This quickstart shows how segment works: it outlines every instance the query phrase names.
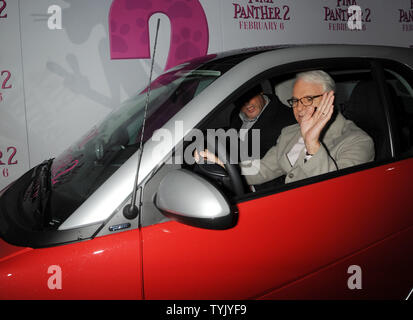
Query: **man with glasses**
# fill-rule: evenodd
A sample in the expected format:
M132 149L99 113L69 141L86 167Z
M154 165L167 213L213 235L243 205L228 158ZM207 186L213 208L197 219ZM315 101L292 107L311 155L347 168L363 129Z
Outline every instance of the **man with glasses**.
M334 110L334 98L335 84L333 79L324 71L318 70L296 74L293 90L293 97L287 101L293 111L297 124L284 128L275 146L269 150L262 159L241 163L241 171L251 166L257 167L259 173L252 175L246 175L246 179L249 184L260 184L286 174L285 183L291 182L368 162L374 160L374 144L371 137L349 120L345 119L339 112Z
M345 119L334 107L334 98L335 84L333 79L324 71L318 70L296 74L293 90L293 97L287 101L293 112L297 124L285 127L282 131L275 146L270 149L262 159L245 161L240 163L241 171L245 176L248 184L253 185L261 184L281 176L285 175L285 183L292 182L344 168L361 164L374 160L374 144L371 137L349 120ZM201 155L222 165L222 162L206 150Z

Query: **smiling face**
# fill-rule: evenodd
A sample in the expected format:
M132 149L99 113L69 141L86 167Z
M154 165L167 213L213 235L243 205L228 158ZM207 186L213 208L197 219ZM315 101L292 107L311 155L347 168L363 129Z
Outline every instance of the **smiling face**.
M241 110L249 119L253 119L257 117L259 115L265 104L265 100L264 97L260 94L258 94L250 99L249 101L245 102L241 109Z
M293 89L293 98L300 99L307 96L314 96L319 95L324 93L324 89L322 84L317 83L313 82L308 82L300 79L295 82ZM322 97L319 97L314 99L311 106L305 106L299 101L297 106L293 108L294 115L297 122L301 124L302 119L309 118L314 113L315 109L321 101Z

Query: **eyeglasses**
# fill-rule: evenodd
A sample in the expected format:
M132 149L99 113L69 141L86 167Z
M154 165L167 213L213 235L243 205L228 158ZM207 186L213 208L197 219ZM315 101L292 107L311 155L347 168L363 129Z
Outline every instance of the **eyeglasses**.
M306 96L299 99L295 98L291 98L287 100L288 103L290 107L294 108L298 106L298 102L302 102L300 103L302 104L307 107L307 106L311 106L313 104L313 100L317 98L322 96L324 94L319 94L321 95L310 96Z

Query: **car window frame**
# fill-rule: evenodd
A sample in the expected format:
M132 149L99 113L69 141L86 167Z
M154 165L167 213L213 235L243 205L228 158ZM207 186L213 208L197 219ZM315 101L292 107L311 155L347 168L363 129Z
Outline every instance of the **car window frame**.
M338 69L347 67L350 69L365 69L366 67L371 70L373 80L379 88L384 87L384 79L380 72L381 67L380 60L388 60L366 57L341 57L339 58L328 58L312 59L294 62L276 66L261 73L250 79L232 93L225 99L205 117L198 124L196 128L202 127L223 108L231 103L241 96L243 92L266 80L288 74L318 69ZM236 196L231 200L236 204L291 190L297 188L328 180L342 176L362 171L392 163L396 160L394 152L388 159L382 160L375 160L371 162L319 175L294 182L277 186L271 188L245 194L241 196ZM381 94L382 107L385 113L385 118L387 129L390 133L390 139L389 143L394 143L394 136L390 121L391 121L391 111L389 111L389 100L388 95Z
M385 80L382 61L401 64L399 62L388 59L343 57L345 58L329 58L313 59L280 65L276 66L257 75L247 81L219 104L205 117L194 127L201 128L212 118L224 108L231 104L245 92L249 88L275 77L274 74L279 74L279 76L290 73L318 69L330 69L339 68L347 66L352 69L362 69L367 67L371 70L373 79L380 88L385 87ZM397 153L393 153L387 160L375 160L371 162L351 167L304 179L294 182L255 192L248 193L242 196L236 196L231 199L232 203L237 204L257 199L302 187L370 169L393 163L401 159L397 159ZM390 131L390 143L394 143L394 136L392 128L392 114L390 110L392 106L389 98L388 93L382 93L380 98L385 112L387 129ZM145 185L144 189L152 179L160 173L158 169ZM160 223L154 221L148 225Z
M376 59L377 67L379 72L380 80L385 83L387 79L385 73L385 69L388 69L398 74L403 77L406 82L413 88L413 68L405 64L395 60L387 59ZM391 99L389 90L385 85L384 95L389 113L389 121L392 128L397 126L396 116L394 111L396 107L393 103L393 99ZM397 134L395 133L393 138L394 138L395 151L394 156L395 161L399 161L408 159L413 157L413 152L410 155L403 152L400 147Z

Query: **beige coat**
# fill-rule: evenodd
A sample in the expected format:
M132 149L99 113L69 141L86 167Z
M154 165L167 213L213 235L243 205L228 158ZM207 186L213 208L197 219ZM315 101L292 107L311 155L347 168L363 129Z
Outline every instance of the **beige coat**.
M261 160L245 161L240 163L241 171L245 176L249 185L261 184L286 174L285 184L291 182L326 173L337 170L336 165L340 169L357 165L374 160L374 145L373 141L369 135L359 128L352 121L345 119L339 112L336 118L325 133L321 146L315 155L305 162L305 149L302 150L295 164L291 166L287 154L298 141L301 136L300 128L298 123L284 128L281 133L275 146L270 149ZM250 174L255 171L250 169L255 169L256 174Z

